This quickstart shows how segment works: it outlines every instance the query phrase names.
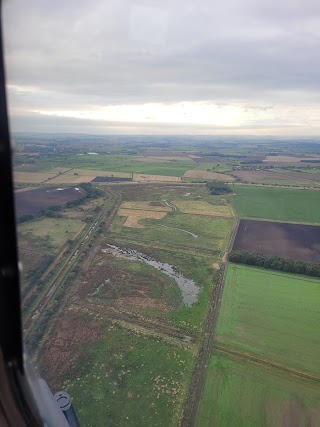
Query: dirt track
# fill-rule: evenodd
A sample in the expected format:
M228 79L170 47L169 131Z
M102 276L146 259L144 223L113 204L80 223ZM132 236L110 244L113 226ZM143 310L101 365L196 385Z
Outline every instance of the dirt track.
M278 369L299 377L309 380L316 381L320 382L320 377L318 377L306 372L296 370L269 360L262 359L254 356L231 349L218 343L214 343L214 350L220 352L236 357L243 360L247 360L254 363Z
M198 409L205 383L208 365L212 352L215 328L217 323L222 299L223 290L227 269L227 260L226 262L219 271L219 277L213 290L210 307L204 332L204 337L201 349L200 349L196 366L194 371L195 373L191 384L189 397L185 407L184 415L181 423L181 427L193 427L196 423ZM229 244L228 250L229 250L235 238L239 224L239 219L234 228Z

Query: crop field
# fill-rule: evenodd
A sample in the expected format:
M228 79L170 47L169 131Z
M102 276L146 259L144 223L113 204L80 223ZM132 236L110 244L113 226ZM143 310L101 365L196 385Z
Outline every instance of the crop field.
M249 186L239 186L234 186L236 195L229 198L240 218L256 218L267 219L275 221L316 224L320 223L320 193L316 190L305 190L281 188L269 188Z
M120 210L119 208L117 215L121 217L122 216L127 217L126 221L124 222L124 226L126 227L141 228L145 228L144 225L140 224L140 221L144 219L154 219L158 220L164 218L162 217L166 216L166 212L160 211L149 210L127 209L121 208Z
M223 295L223 299L216 332L216 341L237 350L257 356L302 371L310 372L320 377L320 367L318 361L318 357L320 350L320 338L317 330L320 314L317 307L320 296L320 280L289 274L277 273L262 269L230 264L228 270Z
M233 250L238 251L245 251L254 252L269 256L277 256L297 260L313 262L320 262L320 226L316 226L263 221L247 220L241 220L238 229L236 237L233 246Z
M74 168L76 169L70 169L64 174L67 175L73 175L86 176L88 175L93 177L100 176L110 177L127 178L131 178L132 174L131 173L123 172L108 171L104 170L84 169L80 169Z
M320 157L318 156L308 156L310 157L304 156L298 156L300 157L294 156L266 156L264 160L266 162L275 162L287 163L285 162L292 163L300 163L303 159L304 161L311 160L315 160L320 159Z
M39 161L43 168L66 167L77 169L98 170L120 172L134 172L139 174L162 175L182 176L185 171L190 169L197 164L188 157L183 157L178 159L174 159L170 162L167 157L161 161L163 162L155 162L153 158L148 161L142 161L141 156L123 155L101 154L98 156L84 154L82 155L75 155L64 158L59 157L55 158L51 157L50 160L44 159L44 158Z
M78 176L65 174L61 174L49 180L50 184L78 184L87 182L91 182L96 177L89 175L84 175Z
M190 170L184 173L183 177L186 178L195 178L211 180L229 181L234 181L234 177L228 175L215 172L211 172L207 171L194 169L195 170Z
M206 201L191 201L189 200L185 201L181 201L173 200L173 205L177 207L182 213L198 215L206 215L216 217L234 217L235 215L233 210L231 206L215 205L210 204Z
M260 366L217 352L210 359L203 398L198 412L197 427L209 427L213 425L224 427L241 425L248 427L264 426L281 427L303 426L316 427L320 425L320 390L318 384L285 373L281 373L271 368Z
M320 296L320 280L288 274L277 273L258 268L229 264L223 294L219 317L215 332L214 345L203 394L198 413L198 426L208 426L214 424L224 426L233 425L237 418L237 425L255 426L253 425L292 426L299 419L299 426L318 425L320 420L319 389L320 370L318 360L320 348L320 340L317 328L320 316L317 306Z
M19 192L15 194L16 208L16 213L18 217L28 214L33 214L53 206L60 206L64 205L69 201L74 201L86 195L86 192L80 188L68 187L62 188L43 187L24 192Z
M309 186L315 186L320 185L320 177L316 174L310 174L293 172L289 173L283 173L259 170L260 171L242 170L234 171L233 170L232 174L244 182L250 182L272 184L286 185Z
M22 172L16 171L14 174L14 181L18 183L42 183L47 181L53 178L56 174L52 173L28 172Z
M181 182L181 178L178 176L167 176L164 174L156 174L156 172L153 174L145 174L133 173L133 181L139 182L154 181L159 182L163 181L172 182ZM171 171L166 169L165 173L170 173Z

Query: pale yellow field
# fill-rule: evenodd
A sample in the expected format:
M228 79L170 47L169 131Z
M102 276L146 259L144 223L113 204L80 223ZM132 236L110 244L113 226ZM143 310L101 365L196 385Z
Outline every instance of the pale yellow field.
M133 181L140 182L154 181L173 182L181 182L181 178L180 177L168 176L152 175L146 174L142 174L134 173L133 176Z
M53 174L63 173L69 170L70 168L59 167L55 167L55 168L50 169L49 173L55 173Z
M55 176L57 174L52 173L48 173L24 172L19 172L15 171L14 174L14 182L29 183L41 183Z
M265 162L279 162L298 163L302 161L300 160L317 160L320 158L319 156L309 157L301 157L281 156L266 156L266 158L262 161Z
M89 182L93 180L96 176L90 176L78 175L76 176L72 175L62 174L50 180L50 183L55 184L64 184L62 183L69 184L77 184L85 182Z
M153 206L149 204L154 202L144 201L129 201L131 202L126 202L122 203L121 208L124 209L133 209L150 211L167 212L173 210L169 207L164 205L165 206Z
M184 173L183 177L190 178L195 178L210 179L224 181L234 181L235 178L229 175L222 174L218 173L205 171L199 170L189 170Z
M235 215L233 209L229 206L212 205L205 201L177 201L171 201L182 213L193 214L204 215L216 217L234 217Z
M119 172L106 171L89 169L72 169L66 173L65 175L74 175L75 172L79 175L88 176L92 176L93 178L92 179L97 176L110 177L114 177L131 178L132 174L131 173Z
M56 248L60 247L69 239L75 238L78 234L84 228L86 224L82 221L73 219L59 218L44 218L36 220L27 222L19 225L19 231L22 235L22 236L30 234L35 237L39 237L45 239L50 243Z
M152 211L132 209L124 209L120 208L117 213L118 216L122 216L127 217L126 222L125 220L124 226L134 228L146 228L142 225L138 222L143 219L161 219L167 215L167 212L157 211Z

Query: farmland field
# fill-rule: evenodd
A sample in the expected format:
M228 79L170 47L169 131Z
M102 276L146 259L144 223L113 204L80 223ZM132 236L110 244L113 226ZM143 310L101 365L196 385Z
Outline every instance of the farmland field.
M206 381L198 413L198 426L227 425L318 426L320 421L319 388L320 370L318 360L320 349L320 340L317 329L320 316L317 306L320 296L320 280L288 274L277 273L258 268L229 264L223 294L219 317L215 332L213 349L207 373Z
M60 157L54 158L53 157L49 160L43 159L40 161L43 168L49 170L53 167L65 167L83 169L91 170L96 170L120 172L133 172L141 174L164 175L182 176L185 171L197 165L194 161L188 157L178 159L172 159L171 162L165 159L161 162L154 162L154 158L147 162L147 158L142 161L141 156L102 154L98 156L84 154L70 156L66 159Z
M320 193L315 190L297 190L285 188L268 188L249 186L234 186L236 196L230 196L230 200L240 218L259 218L285 222L306 223L315 224L320 223Z
M223 299L216 332L216 341L241 351L300 370L310 372L320 376L320 368L317 357L320 353L320 339L316 326L320 320L320 314L317 308L320 295L320 280L289 274L284 274L258 268L229 264L223 295Z
M53 206L60 206L64 205L69 201L73 201L85 196L87 193L83 189L71 187L59 188L42 187L40 188L34 189L24 192L19 192L15 194L16 206L16 212L18 217L28 214L33 214Z
M220 427L239 426L254 427L259 426L282 427L302 426L317 427L320 423L320 390L317 383L307 381L279 371L249 363L244 360L217 352L212 355L210 360L203 398L198 413L197 427L208 427L215 425Z
M301 173L286 171L287 173L282 173L270 171L258 170L260 171L244 170L240 170L238 171L233 171L232 174L244 182L253 182L260 183L285 185L308 186L316 186L320 185L320 174L311 174Z
M241 219L233 246L233 250L238 251L245 251L254 252L269 256L277 256L297 260L313 262L320 262L320 226L316 226L297 224L250 220L245 220Z
M234 181L234 179L232 176L224 174L214 172L199 170L189 170L182 176L185 178L196 178L212 180L230 181Z

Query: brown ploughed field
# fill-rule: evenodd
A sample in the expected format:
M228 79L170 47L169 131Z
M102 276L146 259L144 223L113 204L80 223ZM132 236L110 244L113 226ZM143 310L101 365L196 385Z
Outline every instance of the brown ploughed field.
M254 252L269 256L276 256L298 260L312 262L320 262L320 226L274 222L250 220L241 220L233 246L233 250L238 251L244 250L245 251Z
M63 189L48 187L43 187L24 192L20 192L15 194L16 206L16 213L18 217L28 214L34 214L44 209L54 206L60 206L64 205L69 201L73 201L85 196L87 194L83 189L75 187L64 187Z

